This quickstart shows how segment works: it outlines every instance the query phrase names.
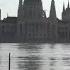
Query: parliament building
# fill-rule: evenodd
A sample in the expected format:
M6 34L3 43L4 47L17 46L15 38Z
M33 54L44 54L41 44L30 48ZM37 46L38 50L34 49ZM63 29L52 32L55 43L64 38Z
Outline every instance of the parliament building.
M63 5L62 18L62 20L59 20L56 15L55 2L54 0L51 1L50 12L49 16L47 19L45 11L43 9L42 1L40 0L19 0L19 4L17 17L9 17L8 15L6 19L5 17L2 21L1 18L1 9L0 12L0 42L3 43L21 43L19 42L26 43L70 43L70 10L69 3L68 1L68 5L66 9L65 10L65 5Z

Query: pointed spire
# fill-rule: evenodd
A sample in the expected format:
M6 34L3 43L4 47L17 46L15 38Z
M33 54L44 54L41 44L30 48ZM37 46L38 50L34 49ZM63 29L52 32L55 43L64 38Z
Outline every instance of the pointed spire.
M65 5L63 1L63 13L65 10Z
M68 1L68 9L69 7L69 0Z
M1 19L1 8L0 10L0 21Z
M22 13L22 0L19 0L19 4L18 11L18 15L19 19L21 19Z
M22 0L19 0L19 7L23 6L22 5Z
M55 6L55 2L56 1L52 0L51 3L50 15L51 20L52 18L56 18L56 13Z
M54 0L51 1L54 3Z

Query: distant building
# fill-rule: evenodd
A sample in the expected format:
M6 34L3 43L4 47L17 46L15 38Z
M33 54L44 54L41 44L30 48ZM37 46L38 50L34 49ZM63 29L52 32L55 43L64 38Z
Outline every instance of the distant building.
M24 0L24 2L22 5L22 0L20 0L19 3L18 17L18 21L17 28L18 29L17 32L19 34L17 34L19 38L19 43L21 40L22 39L24 42L43 42L47 41L47 28L46 15L44 11L43 12L42 1L40 0L31 0L27 1L29 0ZM19 37L21 36L21 38Z
M56 13L55 4L54 0L52 0L51 3L50 12L48 20L48 28L49 26L48 31L49 29L48 34L48 38L47 36L48 39L48 41L55 42L56 42L57 36L57 20Z
M15 40L16 35L17 31L17 25L16 27L17 23L17 18L15 17L6 17L8 18L4 18L1 22L0 20L0 42L14 42Z
M34 43L54 43L58 42L57 43L61 42L65 43L63 42L70 42L70 10L69 3L68 1L68 6L65 10L65 8L63 4L62 20L59 20L56 15L55 2L54 0L51 1L50 13L48 18L47 19L46 14L44 10L43 11L42 1L40 0L24 0L24 2L21 0L19 0L18 14L17 15L19 16L15 17L9 17L8 15L6 19L5 17L2 21L1 18L1 9L0 12L0 42L19 42Z
M70 22L70 10L69 3L68 1L68 5L66 9L65 8L64 4L63 7L62 18L63 21Z
M68 1L68 5L66 9L65 8L64 3L63 6L62 19L62 20L58 22L58 41L61 42L70 42L70 10L69 3Z

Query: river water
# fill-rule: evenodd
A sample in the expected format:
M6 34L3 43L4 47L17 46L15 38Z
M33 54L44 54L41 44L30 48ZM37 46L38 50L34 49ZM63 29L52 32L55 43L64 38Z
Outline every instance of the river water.
M70 70L70 44L32 44L24 43L26 44L18 43L0 43L0 70L9 70L9 53L11 53L11 61L10 66L11 66L10 70Z

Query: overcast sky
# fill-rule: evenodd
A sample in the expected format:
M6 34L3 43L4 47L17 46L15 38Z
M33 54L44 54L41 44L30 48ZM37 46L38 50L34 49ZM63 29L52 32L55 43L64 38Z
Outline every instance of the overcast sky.
M9 16L17 16L17 12L19 0L0 0L0 7L2 10L2 18L7 17L7 13L8 15ZM67 7L68 1L69 0L55 0L56 10L57 16L60 20L61 19L61 15L63 6L63 1L65 3L65 7ZM43 7L46 12L47 18L49 15L50 7L51 1L52 0L42 0L43 4Z

